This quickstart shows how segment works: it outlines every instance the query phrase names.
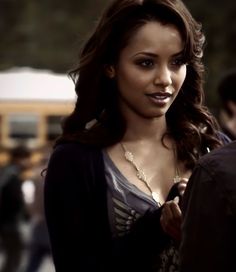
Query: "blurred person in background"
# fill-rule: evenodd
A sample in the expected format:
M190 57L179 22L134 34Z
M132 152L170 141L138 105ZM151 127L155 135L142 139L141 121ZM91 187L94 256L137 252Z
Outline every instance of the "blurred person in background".
M50 257L51 255L48 233L44 215L43 194L44 182L43 175L43 171L46 167L48 160L48 150L43 150L43 156L38 164L33 169L33 176L31 182L33 183L34 189L33 197L32 202L29 206L30 211L31 225L31 232L29 240L28 255L25 272L35 272L39 270L45 257Z
M223 132L232 140L236 140L236 69L232 69L232 70L227 71L222 77L219 83L218 88L218 93L220 98L221 106L220 112L219 115L219 121L221 125Z
M24 247L24 245L20 230L20 225L21 221L28 217L27 213L27 209L24 200L22 189L22 173L30 167L31 165L30 157L31 155L30 151L24 146L19 146L10 151L10 160L9 164L0 169L0 235L1 243L4 255L3 265L0 270L2 272L14 272L18 271L21 261L22 254Z

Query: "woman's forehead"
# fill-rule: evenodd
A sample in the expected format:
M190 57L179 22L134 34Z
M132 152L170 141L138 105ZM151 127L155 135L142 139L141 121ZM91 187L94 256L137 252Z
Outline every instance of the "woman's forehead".
M134 34L130 36L129 40L124 50L132 52L132 54L137 54L142 52L146 52L155 54L159 54L158 52L163 49L167 52L169 52L174 55L182 51L184 46L182 38L176 26L170 24L164 25L159 22L147 22L136 30Z

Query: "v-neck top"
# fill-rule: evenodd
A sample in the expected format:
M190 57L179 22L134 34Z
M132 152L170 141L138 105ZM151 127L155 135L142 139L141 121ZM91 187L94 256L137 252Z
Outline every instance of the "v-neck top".
M128 180L120 171L109 156L107 152L103 149L103 155L105 170L105 176L107 184L107 201L109 220L112 236L115 237L124 235L131 230L133 224L140 216L144 215L146 211L151 210L155 210L159 207L157 203L148 195L142 191Z

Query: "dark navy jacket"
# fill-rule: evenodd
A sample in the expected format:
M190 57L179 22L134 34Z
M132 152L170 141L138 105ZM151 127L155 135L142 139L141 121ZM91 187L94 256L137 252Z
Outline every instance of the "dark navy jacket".
M76 143L66 143L57 146L52 155L48 167L45 182L45 210L55 267L57 272L90 272L136 271L152 271L148 267L154 254L158 254L160 249L166 242L168 238L163 232L160 225L160 208L153 212L147 212L136 224L133 228L130 234L118 239L114 242L111 237L108 219L107 199L106 196L107 192L104 171L104 164L101 150Z
M201 158L188 182L183 201L183 214L184 218L183 225L183 236L180 250L181 264L180 272L209 272L236 271L236 141L224 147L213 151Z

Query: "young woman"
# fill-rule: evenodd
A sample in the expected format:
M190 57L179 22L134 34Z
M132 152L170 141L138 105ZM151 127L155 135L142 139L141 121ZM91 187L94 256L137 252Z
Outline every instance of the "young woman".
M181 214L177 201L173 201L168 205L163 203L179 194L177 186L181 180L187 180L196 162L201 155L221 145L215 121L202 103L203 97L202 78L204 69L201 61L204 38L200 27L180 0L117 0L112 2L101 18L95 30L82 49L78 66L71 74L75 81L78 98L74 111L64 123L63 134L57 142L48 166L45 187L45 209L56 271L175 271L177 263L175 256L169 257L170 252L164 251L171 237L178 238ZM164 205L163 214L160 224L160 216Z

